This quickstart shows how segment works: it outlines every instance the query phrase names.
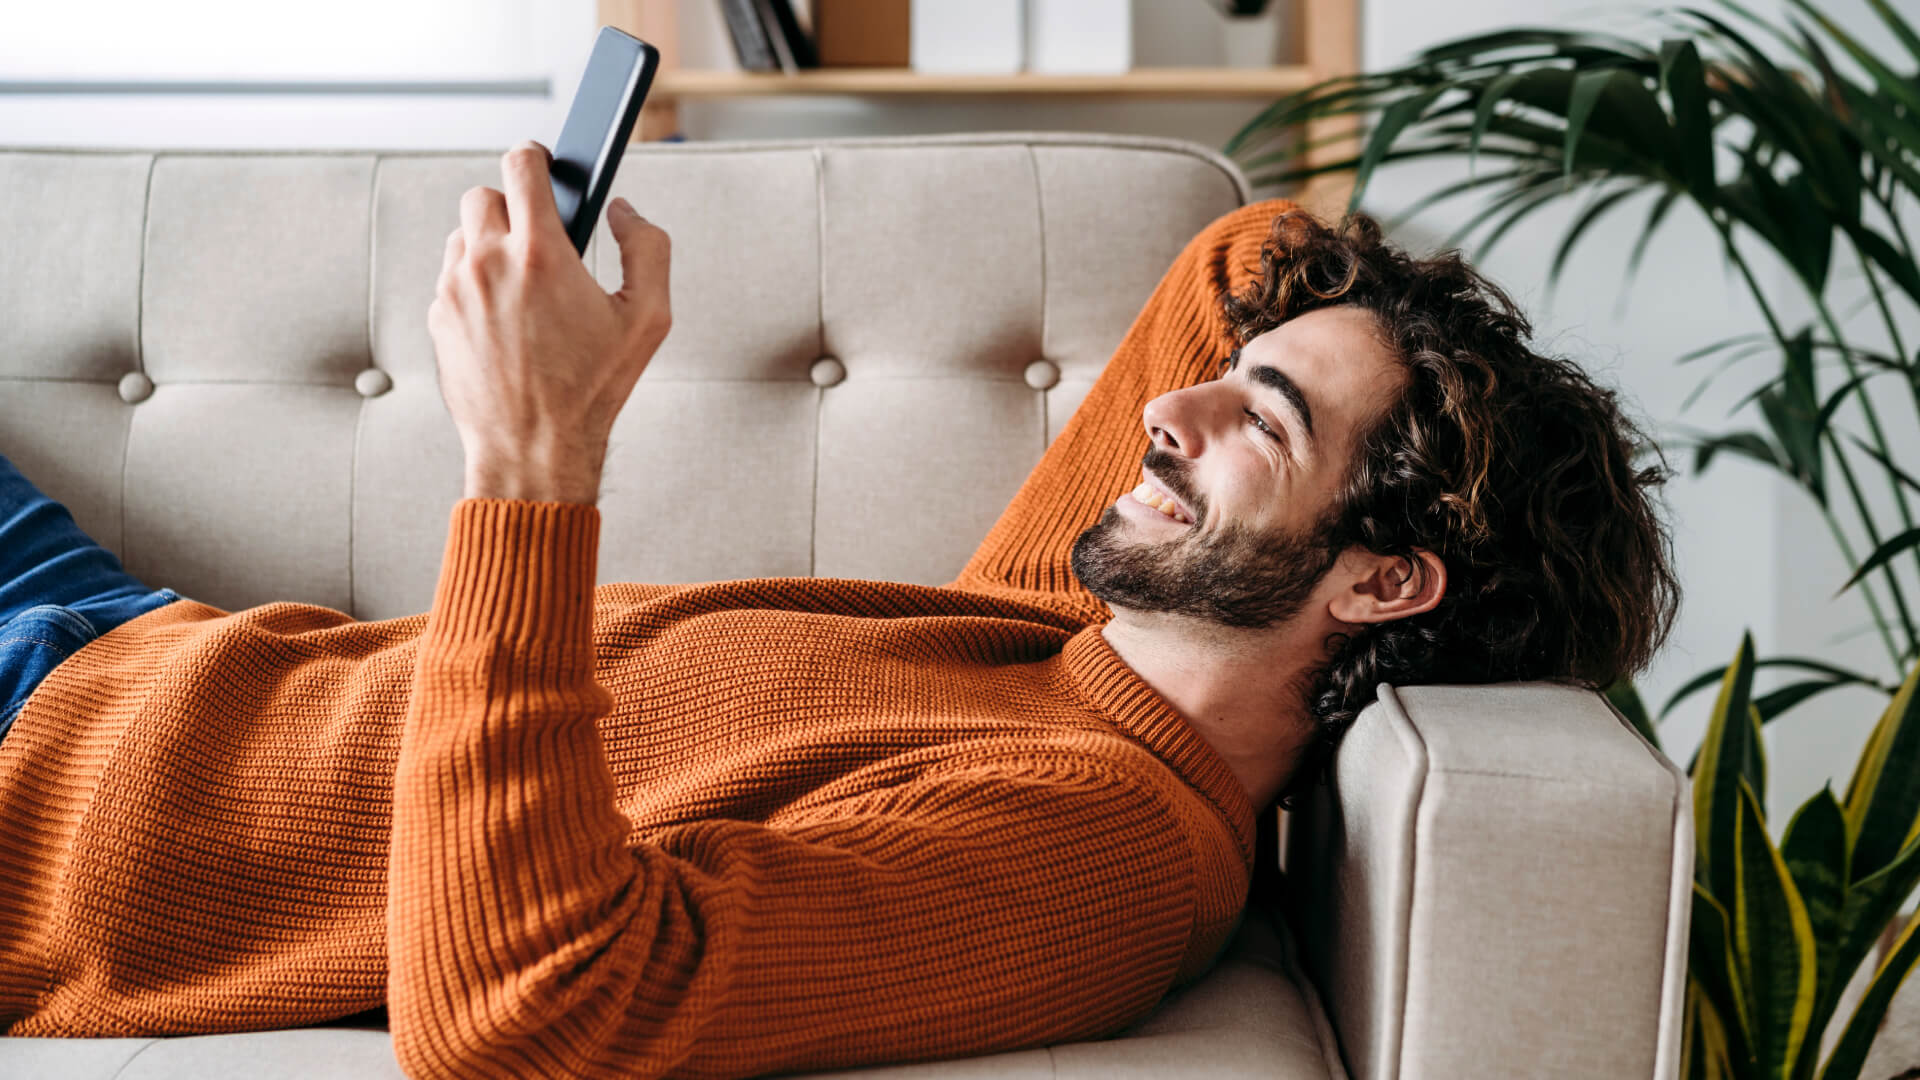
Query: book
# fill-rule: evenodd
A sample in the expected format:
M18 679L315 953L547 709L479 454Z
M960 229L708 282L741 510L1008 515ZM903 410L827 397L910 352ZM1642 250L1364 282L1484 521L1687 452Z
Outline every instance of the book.
M766 34L771 49L777 60L777 69L785 73L791 73L797 70L798 65L784 36L778 32L778 23L768 0L753 0L753 5L762 28Z
M822 67L910 67L910 30L911 0L811 0L809 28Z
M816 43L799 21L790 0L760 0L764 23L778 50L782 38L796 67L802 69L819 68L820 58ZM769 11L773 17L770 21L765 16Z
M765 71L780 70L780 65L773 51L767 30L756 10L755 0L717 0L725 18L736 55L742 68L749 71Z

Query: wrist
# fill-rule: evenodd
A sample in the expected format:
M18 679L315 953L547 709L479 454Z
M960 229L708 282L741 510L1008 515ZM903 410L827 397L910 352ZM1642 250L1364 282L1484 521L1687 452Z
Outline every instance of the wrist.
M573 452L542 452L520 447L511 453L489 452L468 456L463 497L596 504L598 497L601 454L588 456Z

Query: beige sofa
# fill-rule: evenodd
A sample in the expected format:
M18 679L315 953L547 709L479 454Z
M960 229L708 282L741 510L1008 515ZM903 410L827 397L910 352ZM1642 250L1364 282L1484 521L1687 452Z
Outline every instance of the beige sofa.
M618 421L605 473L600 579L669 583L773 575L869 577L934 585L950 581L1076 407L1176 253L1204 224L1251 199L1242 173L1211 149L1171 140L1039 132L912 138L648 145L630 150L615 187L674 237L674 330ZM439 396L425 315L462 191L501 184L498 153L161 153L0 149L0 447L143 580L230 610L292 599L379 620L429 609L450 509L462 491L461 447ZM1593 694L1553 685L1384 688L1341 747L1335 785L1283 823L1263 822L1263 860L1285 850L1284 904L1255 903L1217 968L1116 1039L859 1073L875 1080L1046 1077L1666 1078L1676 1075L1693 851L1686 778ZM400 1077L384 1028L337 1027L163 1039L0 1039L0 1077ZM610 290L620 269L603 221L587 261Z

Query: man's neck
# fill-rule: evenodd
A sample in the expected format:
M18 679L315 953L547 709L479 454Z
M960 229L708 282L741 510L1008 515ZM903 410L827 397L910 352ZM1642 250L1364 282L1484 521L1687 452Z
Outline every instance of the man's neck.
M1103 626L1102 635L1119 657L1143 680L1178 710L1227 763L1259 813L1276 797L1313 732L1305 692L1323 645L1295 627L1253 632L1203 626L1185 617L1156 614L1140 615L1115 609L1115 618Z

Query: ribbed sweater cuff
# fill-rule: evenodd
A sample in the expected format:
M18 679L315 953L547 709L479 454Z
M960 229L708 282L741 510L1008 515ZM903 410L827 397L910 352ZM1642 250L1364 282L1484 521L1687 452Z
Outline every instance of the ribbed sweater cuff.
M601 514L594 504L492 499L463 499L453 507L445 553L427 633L446 641L466 641L487 638L520 642L590 638Z

